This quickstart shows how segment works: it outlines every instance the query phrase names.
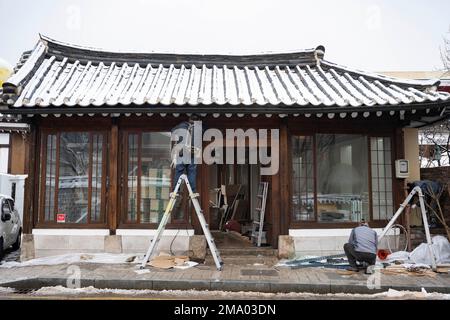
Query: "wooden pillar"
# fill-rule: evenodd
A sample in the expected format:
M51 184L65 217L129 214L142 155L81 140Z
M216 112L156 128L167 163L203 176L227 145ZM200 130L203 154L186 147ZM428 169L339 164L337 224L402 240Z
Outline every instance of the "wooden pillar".
M210 190L209 181L209 166L204 163L198 165L198 169L201 173L200 180L200 185L197 182L197 185L201 187L200 188L201 192L199 192L200 196L201 204L202 210L203 208L205 218L208 224L210 224L210 218L211 220L210 214L209 205L209 194Z
M24 140L25 147L24 154L24 172L22 173L29 175L25 181L23 223L23 234L30 234L34 226L37 222L38 211L38 206L37 199L38 201L39 162L36 154L40 151L38 146L39 144L37 140L37 131L35 126L31 124L29 133L25 135Z
M200 200L199 198L200 205L204 213L205 218L209 223L209 218L206 210L209 205L209 200L208 189L205 184L205 177L206 165L202 164L197 164L196 189L196 193L200 194ZM194 230L194 234L199 235L204 234L199 220L190 198L188 195L187 189L185 189L185 197L187 206L185 210L189 210L187 215L191 217L191 224Z
M394 207L396 211L399 208L401 203L403 202L405 198L404 194L405 186L405 179L400 179L395 177L395 172L393 173L394 185L393 183L394 189ZM396 128L394 136L394 144L395 148L394 155L394 160L401 159L405 157L404 143L404 139L403 132L402 128ZM404 225L405 221L404 214L402 214L398 222Z
M288 233L290 221L290 190L291 182L290 171L290 166L289 137L287 124L284 120L280 128L280 138L279 159L280 191L280 195L281 200L280 205L280 235L287 235Z
M111 129L110 137L109 156L108 160L109 162L109 182L107 202L107 211L108 223L111 235L115 234L118 224L120 211L119 208L119 185L120 187L119 178L119 130L118 126L117 119L113 119L113 123Z

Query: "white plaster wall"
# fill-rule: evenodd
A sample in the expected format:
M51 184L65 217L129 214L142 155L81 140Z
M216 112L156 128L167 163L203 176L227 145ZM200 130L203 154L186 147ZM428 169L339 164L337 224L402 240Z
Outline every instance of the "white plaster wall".
M122 251L125 253L145 252L148 250L151 241L156 234L156 230L140 229L118 229L116 232L117 235L121 235L122 241ZM189 238L194 235L194 229L165 229L163 235L158 245L158 250L169 252L171 251L177 254L186 253L189 249Z

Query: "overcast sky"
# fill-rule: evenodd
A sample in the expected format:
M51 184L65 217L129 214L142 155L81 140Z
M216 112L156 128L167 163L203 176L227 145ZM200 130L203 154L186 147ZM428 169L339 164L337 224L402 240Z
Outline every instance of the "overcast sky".
M0 13L2 25L0 40L0 57L14 65L23 50L32 49L40 33L61 41L112 50L214 53L255 53L275 51L292 51L324 45L326 49L325 58L336 63L370 71L420 71L441 69L440 49L444 35L448 34L450 26L450 0L413 1L399 0L317 0L313 1L287 0L125 0L121 1L105 0L0 0Z

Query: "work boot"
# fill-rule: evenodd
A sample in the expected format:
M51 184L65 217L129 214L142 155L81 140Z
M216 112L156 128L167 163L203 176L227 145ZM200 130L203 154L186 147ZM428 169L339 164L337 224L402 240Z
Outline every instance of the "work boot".
M362 270L366 270L369 265L370 264L366 262L364 261L356 267L358 267L358 269Z
M365 273L366 274L373 274L374 272L375 265L370 265L366 268Z

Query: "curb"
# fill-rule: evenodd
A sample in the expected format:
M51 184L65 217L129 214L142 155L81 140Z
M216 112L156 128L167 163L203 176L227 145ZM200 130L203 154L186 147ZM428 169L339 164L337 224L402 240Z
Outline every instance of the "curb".
M85 278L81 280L81 287L85 287L92 286L99 289L118 289L141 290L145 289L152 290L200 290L223 291L231 291L235 292L240 291L274 293L280 293L299 292L319 294L337 293L358 294L370 294L384 292L390 289L416 291L420 291L422 287L428 292L450 293L450 287L438 286L425 286L417 287L400 285L398 286L390 286L382 285L380 289L370 289L365 285L352 285L348 284L338 285L329 284L325 283L321 284L299 283L265 282L255 281L233 280L222 281L214 280L189 280L185 281L175 280L138 280ZM38 289L43 287L56 286L60 285L66 287L68 282L65 278L31 278L2 283L0 286L18 289Z

